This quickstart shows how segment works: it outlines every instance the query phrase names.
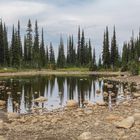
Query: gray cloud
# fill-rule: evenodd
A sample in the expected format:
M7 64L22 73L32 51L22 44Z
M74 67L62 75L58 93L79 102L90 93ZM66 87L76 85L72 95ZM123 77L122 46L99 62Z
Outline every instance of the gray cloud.
M138 32L140 20L139 18L140 8L140 0L131 1L133 0L35 0L6 0L4 1L0 0L0 10L1 16L6 23L10 29L13 24L17 24L17 20L20 19L22 28L22 35L26 34L25 33L26 25L29 18L31 19L33 24L36 19L38 19L39 25L40 27L44 27L45 32L46 36L46 43L50 42L50 41L54 42L54 46L58 46L59 37L61 33L65 38L70 34L74 34L75 41L77 38L77 28L80 24L80 27L85 29L85 35L92 40L93 46L95 46L98 53L101 52L102 44L103 32L106 25L108 25L111 32L110 35L111 38L112 28L115 24L116 26L118 41L120 47L124 41L129 39L133 29L137 34Z

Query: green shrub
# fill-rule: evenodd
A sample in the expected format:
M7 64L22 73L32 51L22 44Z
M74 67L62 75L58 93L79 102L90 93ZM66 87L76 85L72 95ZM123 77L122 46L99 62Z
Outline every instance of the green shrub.
M132 75L138 75L139 73L139 67L138 62L134 61L132 61L129 63L128 64L129 71L130 71Z

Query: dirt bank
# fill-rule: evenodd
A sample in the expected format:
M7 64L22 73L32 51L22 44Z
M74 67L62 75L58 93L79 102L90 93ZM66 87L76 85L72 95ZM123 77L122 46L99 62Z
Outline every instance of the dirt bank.
M112 72L98 72L82 71L59 71L51 70L53 71L47 70L49 71L45 70L41 70L43 71L27 71L23 72L25 71L21 72L8 72L0 73L0 77L4 77L19 76L27 76L42 75L103 75L110 76L110 75L114 76L123 75L127 75L128 73Z
M18 119L18 116L12 117L9 121L4 123L0 122L0 138L4 140L27 140L25 139L32 140L84 140L84 138L90 140L139 140L140 136L140 99L138 98L136 99L132 99L128 101L123 102L117 106L116 106L110 111L107 106L101 106L97 105L81 109L82 108L72 109L66 109L62 111L56 111L48 113L43 113L28 115L20 116ZM124 120L128 117L134 119L134 122L125 121L125 124L127 128L117 128L117 122Z

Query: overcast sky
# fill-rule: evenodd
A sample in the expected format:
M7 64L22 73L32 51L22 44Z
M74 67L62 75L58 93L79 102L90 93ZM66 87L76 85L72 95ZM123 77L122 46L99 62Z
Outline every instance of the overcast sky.
M25 33L27 24L29 17L32 21L33 26L34 22L37 18L40 29L40 31L43 26L45 33L45 41L48 45L51 40L56 48L58 45L60 34L62 34L66 43L66 37L70 34L74 34L75 41L77 38L77 29L79 25L85 30L85 34L87 38L91 38L93 46L95 47L98 53L101 52L103 36L103 33L106 26L109 26L110 34L111 38L112 29L115 24L116 28L118 45L121 47L123 42L128 40L131 35L133 29L136 37L138 33L140 22L140 15L139 17L140 9L140 0L0 0L0 15L1 17L8 27L9 37L11 34L11 30L12 24L17 24L18 18L21 22L22 37Z

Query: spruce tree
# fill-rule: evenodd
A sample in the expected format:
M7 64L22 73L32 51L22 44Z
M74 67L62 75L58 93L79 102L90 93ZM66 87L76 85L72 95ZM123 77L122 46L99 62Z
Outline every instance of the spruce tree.
M124 43L123 47L122 56L122 66L126 66L127 65L129 60L128 51L127 43Z
M49 60L49 56L48 47L46 45L46 51L45 55L46 59L45 57L46 61L45 59L46 65L47 66L48 66Z
M80 55L80 62L81 66L84 66L86 63L86 50L85 41L84 30L82 30L81 44Z
M4 25L4 32L3 36L4 46L4 66L10 66L10 57L9 50L8 43L7 30L5 24Z
M111 64L113 68L118 65L118 58L119 58L118 54L119 56L118 51L116 40L116 35L115 26L114 28L113 35L111 43L111 52L110 56L111 54L110 58Z
M57 65L59 68L64 68L65 66L65 60L64 49L64 45L62 37L60 39L59 49L58 52Z
M35 32L34 39L33 52L33 57L34 67L36 68L40 68L40 57L39 44L39 38L38 25L37 20L35 23Z
M18 69L20 65L20 49L18 37L18 31L16 31L14 35L14 44L12 52L13 53L12 62L13 67L17 68Z
M20 67L23 59L23 55L22 52L23 54L22 49L22 45L20 31L20 21L18 21L18 41L20 52Z
M78 29L78 39L77 52L77 64L80 64L81 60L81 39L80 26Z
M3 24L1 20L0 22L0 65L3 66L4 64L4 42L3 37L4 39L3 28Z
M33 47L32 34L32 27L31 20L29 19L26 32L27 32L26 38L26 42L27 56L27 60L24 61L28 62L25 64L29 67L31 67L33 64L33 55L32 57L33 51Z
M106 32L104 34L103 49L102 57L103 63L104 68L109 68L110 66L110 58L109 45L109 38L108 27L106 27Z
M88 47L89 45L88 52L88 63L92 62L92 48L90 38L89 40L89 44Z
M55 66L55 56L53 48L52 43L50 43L49 56L49 60L50 64L54 64Z
M45 53L44 42L44 37L43 28L42 31L41 39L40 50L40 59L41 67L44 67L46 63Z

